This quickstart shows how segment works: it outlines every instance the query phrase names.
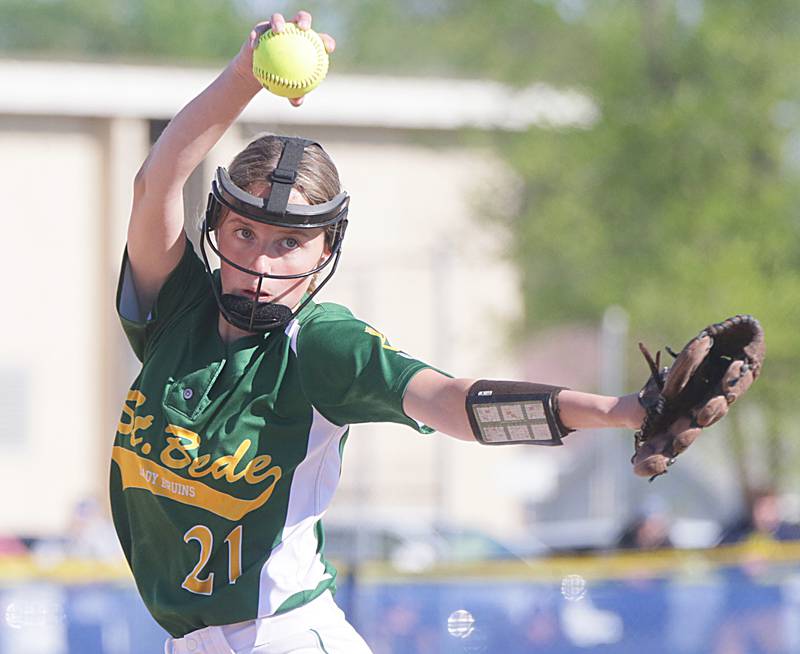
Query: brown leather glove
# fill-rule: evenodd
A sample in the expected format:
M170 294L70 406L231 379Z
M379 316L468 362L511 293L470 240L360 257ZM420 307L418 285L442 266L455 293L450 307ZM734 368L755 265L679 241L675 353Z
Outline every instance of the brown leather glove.
M765 353L764 334L757 319L749 315L737 315L722 322L706 327L676 355L666 348L676 359L671 367L660 368L660 350L654 358L641 342L639 346L651 370L651 376L639 394L639 401L647 412L641 427L635 434L635 452L632 458L635 474L652 479L667 472L667 468L697 437L703 428L710 426L726 415L730 405L745 393L760 373Z

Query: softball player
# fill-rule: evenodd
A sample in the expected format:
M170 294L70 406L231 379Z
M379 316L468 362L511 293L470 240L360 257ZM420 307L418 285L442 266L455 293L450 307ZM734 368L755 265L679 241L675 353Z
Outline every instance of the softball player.
M638 427L643 415L634 395L616 398L584 394L539 384L454 379L392 347L380 333L337 304L317 304L312 299L335 271L347 223L348 196L340 187L337 169L319 144L299 138L264 136L251 143L213 180L201 238L202 263L183 232L182 188L188 177L261 87L251 74L252 45L269 24L281 31L286 21L278 14L255 28L235 58L210 86L181 110L161 135L135 178L133 205L116 303L126 335L143 366L126 397L113 449L110 479L114 523L143 600L156 620L172 635L164 650L169 653L366 653L370 650L333 601L336 571L324 558L322 520L339 479L342 452L350 423L393 421L426 433L435 429L457 438L492 443L526 442L556 444L573 428ZM221 268L212 271L206 248L218 253ZM302 11L293 20L305 30L312 16ZM335 41L322 34L329 52Z

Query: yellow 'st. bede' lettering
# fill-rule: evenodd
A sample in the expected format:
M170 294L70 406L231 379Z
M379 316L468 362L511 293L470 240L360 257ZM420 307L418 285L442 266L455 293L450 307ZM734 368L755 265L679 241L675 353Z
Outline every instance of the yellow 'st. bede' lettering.
M165 437L168 444L162 451L160 457L161 461L167 466L174 469L181 469L191 464L195 460L189 453L190 450L196 450L200 444L200 436L196 433L186 429L170 424L165 429L166 433L176 434L172 437ZM179 456L176 458L171 455L175 451ZM187 444L181 443L182 439L189 442Z
M193 460L188 469L188 474L192 477L200 477L207 473L200 469L207 465L211 458L211 454L203 454Z
M276 482L281 476L281 468L278 466L273 466L261 475L258 474L261 470L268 467L272 461L272 457L268 455L262 455L254 458L245 469L244 479L252 484L256 484L267 477L271 476L275 477Z
M117 430L121 435L130 435L130 442L131 446L135 446L142 442L143 437L136 437L136 432L140 429L147 429L152 425L153 419L153 415L143 416L137 416L135 410L146 401L146 397L138 390L130 390L127 395L126 400L122 407L123 413L129 417L132 422L126 423L121 421L118 423ZM129 406L126 402L134 402L134 407Z
M250 484L257 484L270 476L274 478L273 487L283 475L280 466L273 466L264 472L258 474L272 463L271 455L260 455L255 457L240 471L235 471L252 444L250 439L244 439L234 454L221 456L212 461L209 454L194 456L189 453L200 448L201 437L196 433L170 423L164 431L174 436L166 436L167 445L160 454L160 460L167 467L178 470L186 468L190 477L199 478L210 474L215 479L225 478L230 484L243 478Z
M236 474L235 470L236 466L240 463L242 458L249 448L251 444L250 439L244 439L233 455L227 455L220 457L213 462L207 470L215 479L219 479L224 476L226 480L232 483L244 476L245 472L244 470Z

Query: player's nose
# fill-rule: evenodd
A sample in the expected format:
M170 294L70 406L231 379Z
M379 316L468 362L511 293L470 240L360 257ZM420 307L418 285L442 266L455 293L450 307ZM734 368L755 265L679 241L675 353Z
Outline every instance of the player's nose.
M259 253L251 264L251 269L259 274L270 274L274 266L274 260L266 253Z

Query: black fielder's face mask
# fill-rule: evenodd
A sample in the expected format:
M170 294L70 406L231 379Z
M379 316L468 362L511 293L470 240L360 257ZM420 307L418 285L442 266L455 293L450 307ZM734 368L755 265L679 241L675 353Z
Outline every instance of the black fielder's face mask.
M260 333L285 327L329 280L337 268L347 221L349 196L343 191L327 202L315 205L289 204L289 198L305 148L315 143L309 140L289 137L279 137L284 145L277 167L269 176L271 187L268 198L255 196L235 185L224 168L218 168L213 181L201 233L201 251L220 312L231 325L246 331ZM219 225L220 218L226 209L254 221L273 226L296 229L334 228L327 257L311 270L296 274L282 275L263 273L247 268L223 255L211 234ZM245 296L223 293L216 284L206 250L206 242L221 260L236 269L259 279L254 297L259 297L264 279L302 279L316 274L330 265L329 272L300 305L293 309L277 302L259 302Z

